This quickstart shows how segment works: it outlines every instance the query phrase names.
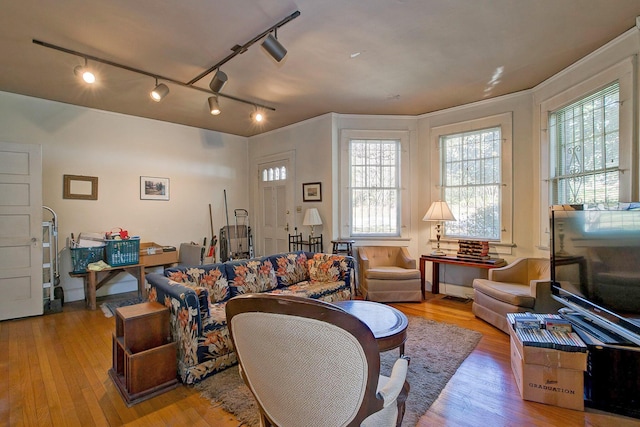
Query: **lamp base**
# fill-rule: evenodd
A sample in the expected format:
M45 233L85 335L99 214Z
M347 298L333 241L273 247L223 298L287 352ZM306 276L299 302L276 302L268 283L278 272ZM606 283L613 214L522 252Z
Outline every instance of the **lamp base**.
M437 249L431 252L430 256L446 256L446 253L439 248L437 248Z

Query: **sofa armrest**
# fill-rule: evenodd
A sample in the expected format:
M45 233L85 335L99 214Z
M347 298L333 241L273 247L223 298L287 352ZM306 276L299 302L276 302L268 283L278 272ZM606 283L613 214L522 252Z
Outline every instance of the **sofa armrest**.
M506 266L498 268L490 269L488 273L488 279L493 281L502 282L516 283L524 285L529 285L528 280L528 267L526 258L520 258L511 263Z
M195 290L172 280L160 274L151 273L146 275L146 279L150 286L149 295L149 300L158 302L169 308L170 314L170 332L172 340L177 343L178 361L186 366L194 366L198 364L198 340L202 333L202 323L198 296Z
M410 256L409 252L408 252L407 248L403 247L401 247L399 252L398 255L398 265L403 268L408 269L416 269L416 260Z

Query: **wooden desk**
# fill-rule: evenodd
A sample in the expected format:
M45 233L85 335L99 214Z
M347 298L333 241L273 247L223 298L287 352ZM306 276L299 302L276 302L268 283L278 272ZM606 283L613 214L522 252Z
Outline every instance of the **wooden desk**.
M420 258L420 265L421 281L423 300L425 293L425 264L427 260L433 263L432 272L432 294L439 294L439 264L449 264L476 268L491 269L505 266L506 264L504 260L476 261L449 256L438 256L422 255Z
M141 298L146 298L144 267L143 263L142 264L130 265L115 267L99 271L88 271L85 273L68 273L73 277L83 277L85 292L85 300L88 307L92 310L96 310L96 291L118 274L122 272L129 273L137 279L138 283L138 293Z

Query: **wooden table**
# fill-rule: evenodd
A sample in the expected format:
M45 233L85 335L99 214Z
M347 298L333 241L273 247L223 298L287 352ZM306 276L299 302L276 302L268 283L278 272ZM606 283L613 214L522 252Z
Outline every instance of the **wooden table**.
M439 264L449 264L468 267L488 269L502 267L506 265L505 261L501 259L499 260L476 261L449 256L440 256L422 255L420 258L420 263L421 283L423 299L425 294L425 264L427 260L433 263L432 272L432 294L439 294Z
M68 273L73 277L82 277L84 281L85 295L85 300L88 307L92 310L96 310L96 291L122 271L128 273L135 277L138 282L138 293L142 300L146 298L144 264L136 264L109 268L104 270L94 271L90 270L85 273Z
M408 319L402 312L390 306L375 302L359 300L336 301L333 304L356 317L366 324L372 331L381 352L387 351L399 347L400 349L400 356L404 355L404 344L407 338L407 333Z

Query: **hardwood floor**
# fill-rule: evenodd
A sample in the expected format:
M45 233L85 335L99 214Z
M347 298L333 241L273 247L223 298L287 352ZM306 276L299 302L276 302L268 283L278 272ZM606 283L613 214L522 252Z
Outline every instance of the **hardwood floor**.
M237 427L241 425L233 416L200 396L192 387L182 385L173 390L129 408L124 403L107 373L111 365L111 335L114 329L114 318L105 318L101 310L91 311L85 309L83 301L64 305L62 313L11 321L0 322L0 348L6 349L0 354L0 426L160 426L200 426ZM521 400L510 368L508 336L473 316L470 303L451 300L438 296L421 303L392 304L405 313L454 324L481 332L483 337L479 345L465 361L429 410L420 420L418 426L585 426L640 426L640 421L605 413L573 411Z

